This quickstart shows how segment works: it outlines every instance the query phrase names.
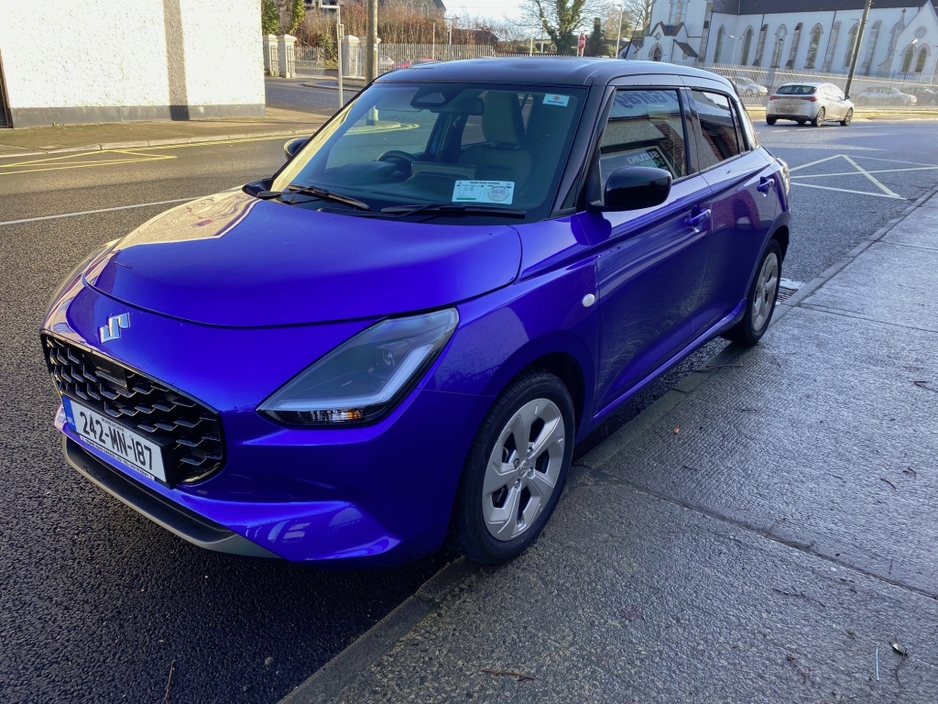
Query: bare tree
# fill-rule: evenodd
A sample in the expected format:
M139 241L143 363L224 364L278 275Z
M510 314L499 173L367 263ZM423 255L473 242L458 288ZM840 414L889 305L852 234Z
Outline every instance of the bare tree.
M593 0L526 0L520 7L526 16L541 28L552 40L560 54L570 54L575 52L577 33L586 24L585 19L602 13L604 3Z
M627 16L630 22L632 31L636 31L648 29L650 25L654 0L623 0L623 22Z

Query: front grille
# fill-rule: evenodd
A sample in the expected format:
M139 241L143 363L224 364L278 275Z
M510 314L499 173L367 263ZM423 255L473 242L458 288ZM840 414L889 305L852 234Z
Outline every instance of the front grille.
M107 359L51 336L43 335L43 345L49 371L59 392L117 420L129 428L143 432L164 447L167 477L170 482L191 483L203 480L218 472L224 463L225 453L220 418L217 412L193 399L169 388L150 378Z

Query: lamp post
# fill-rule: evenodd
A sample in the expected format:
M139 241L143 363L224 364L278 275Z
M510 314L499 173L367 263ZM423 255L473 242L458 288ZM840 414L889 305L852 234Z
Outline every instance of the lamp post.
M617 29L616 55L617 59L620 51L620 49L622 20L624 7L624 3L619 3L619 15Z
M871 0L866 0L856 41L853 52L850 69L844 92L848 97L855 72L865 27L868 17L871 4Z

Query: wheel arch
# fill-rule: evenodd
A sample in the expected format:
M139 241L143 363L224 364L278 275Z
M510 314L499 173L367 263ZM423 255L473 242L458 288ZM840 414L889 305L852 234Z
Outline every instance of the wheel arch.
M790 233L787 225L783 225L774 231L770 239L777 240L782 251L782 260L786 257L790 239Z
M497 397L519 376L527 370L536 369L548 372L558 377L568 389L573 400L577 430L582 426L593 401L591 381L594 377L591 353L583 341L571 335L562 333L552 333L530 341L505 361L487 383L483 393L490 399L487 406L491 407Z

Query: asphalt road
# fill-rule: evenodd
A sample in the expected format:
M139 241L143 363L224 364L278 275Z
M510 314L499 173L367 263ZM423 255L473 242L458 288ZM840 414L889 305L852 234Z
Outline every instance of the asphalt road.
M11 221L196 197L264 176L279 166L283 139L0 160L0 302L4 310L0 323L0 494L6 498L0 528L0 701L161 701L171 669L173 702L275 702L410 594L449 557L444 554L392 571L345 574L320 573L301 567L215 555L189 546L94 488L65 465L51 420L57 402L42 360L36 331L50 292L71 267L96 246L129 231L165 208L165 204L19 223ZM762 142L792 165L794 181L793 241L783 275L807 282L938 181L937 122L856 123L849 128L758 127ZM579 451L594 445L666 391L686 370L700 365L723 344L715 341L624 408ZM335 91L306 90L336 97Z
M328 86L337 86L336 80L332 79L323 80L315 78L283 79L274 78L269 78L265 80L266 92L266 103L270 107L298 110L320 111L324 109L336 110L339 105L338 90L333 88L311 88L303 84L322 84ZM346 103L357 93L357 89L345 87L343 93L343 97Z

